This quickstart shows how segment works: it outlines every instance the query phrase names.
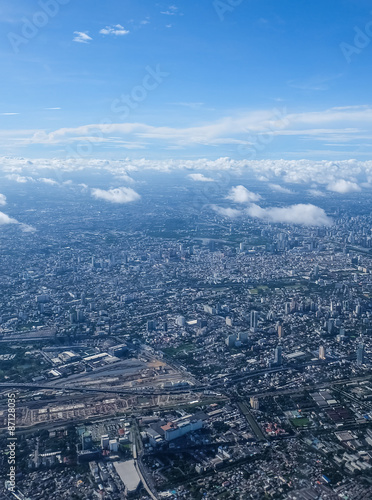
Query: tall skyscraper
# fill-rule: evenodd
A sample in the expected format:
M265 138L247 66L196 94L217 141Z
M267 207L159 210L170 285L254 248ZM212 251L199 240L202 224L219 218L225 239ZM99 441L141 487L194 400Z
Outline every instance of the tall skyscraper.
M283 336L283 326L279 324L278 327L277 332L278 330L278 337L280 340Z
M250 316L250 327L254 329L257 328L258 320L258 312L256 311L251 311Z
M324 360L326 359L325 348L322 344L319 348L319 358L320 360Z
M282 348L279 344L279 346L277 346L274 352L274 363L279 366L283 365L282 364Z
M365 359L365 352L364 345L361 341L361 343L359 343L357 350L357 364L360 366L364 364Z
M318 278L319 274L319 266L317 265L315 265L313 273L315 278Z

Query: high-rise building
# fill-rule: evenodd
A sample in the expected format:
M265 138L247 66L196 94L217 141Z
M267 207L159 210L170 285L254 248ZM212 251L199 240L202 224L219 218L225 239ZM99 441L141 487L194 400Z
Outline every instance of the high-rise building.
M279 324L278 327L277 332L278 330L278 337L280 340L283 336L283 326Z
M81 438L82 442L82 450L91 450L93 447L93 442L91 432L87 431L86 431L82 434Z
M251 398L250 396L250 405L252 409L258 410L259 408L259 401L257 397L252 396Z
M184 316L178 316L176 319L176 324L181 327L184 327L186 324L186 320Z
M101 448L103 449L107 449L109 448L109 444L110 438L109 440L109 435L102 435L101 438Z
M119 444L117 440L118 439L113 439L109 440L109 447L110 451L115 452L117 452L119 448Z
M230 335L229 334L225 340L226 345L229 347L234 347L237 340L237 336L234 334Z
M251 311L250 316L250 327L254 329L258 328L257 327L258 321L258 312L256 311Z
M274 363L279 366L283 365L282 364L282 348L279 344L279 346L277 346L274 352Z
M357 350L357 363L359 366L364 364L365 358L364 360L365 354L364 344L362 342L360 343L359 344Z
M147 322L147 331L150 332L156 329L156 322L154 320L150 320L148 321Z
M238 340L245 343L248 342L248 333L246 332L239 332L238 336Z
M319 358L320 360L324 360L326 359L325 348L322 344L319 348Z
M319 274L319 266L317 265L315 265L314 270L314 277L317 278L318 278Z
M332 334L334 327L334 319L329 319L327 323L327 330L329 334Z

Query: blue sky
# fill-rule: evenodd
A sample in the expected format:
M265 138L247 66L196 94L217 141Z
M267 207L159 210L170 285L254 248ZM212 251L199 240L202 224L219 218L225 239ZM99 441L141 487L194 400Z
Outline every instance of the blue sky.
M56 11L51 14L40 14L48 1L17 0L17 2L0 1L1 32L0 127L0 155L63 158L78 156L106 158L184 158L285 159L344 160L348 158L370 159L372 131L372 105L371 98L372 16L371 3L366 0L291 1L287 0L213 0L161 2L125 0L50 0Z

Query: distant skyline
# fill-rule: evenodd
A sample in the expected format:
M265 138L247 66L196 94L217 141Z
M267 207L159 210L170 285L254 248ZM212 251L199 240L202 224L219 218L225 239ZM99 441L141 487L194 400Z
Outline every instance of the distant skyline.
M286 159L337 160L355 159L368 161L372 148L372 103L371 98L372 14L370 2L345 0L313 1L211 0L192 3L184 1L164 2L113 0L98 4L87 0L41 0L34 2L20 0L16 3L0 2L2 40L1 55L3 76L0 81L0 156L23 156L33 158L123 158L186 159L230 157L236 160Z

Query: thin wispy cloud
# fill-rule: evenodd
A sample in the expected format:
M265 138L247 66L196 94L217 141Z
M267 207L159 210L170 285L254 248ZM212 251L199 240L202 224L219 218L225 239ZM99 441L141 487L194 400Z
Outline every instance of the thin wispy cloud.
M0 194L0 206L5 206L7 202L6 201L6 196L2 194Z
M38 181L46 184L55 186L59 185L59 183L53 179L49 178L39 178Z
M282 109L282 117L278 116L278 110L261 110L238 113L233 116L226 116L210 122L201 124L197 123L182 127L166 126L159 126L136 122L114 123L108 125L98 124L90 124L72 128L63 128L50 132L41 130L22 141L17 137L17 146L32 144L66 144L75 141L80 141L116 143L121 140L135 148L143 148L144 144L150 141L163 146L185 148L191 145L198 147L206 146L211 147L227 145L237 145L247 149L255 147L254 141L261 133L265 134L269 133L272 140L278 141L282 137L293 136L303 140L328 142L332 140L343 145L347 143L354 144L356 140L363 140L369 143L372 138L372 106L357 106L359 107L332 108L322 111L286 114ZM358 127L350 127L351 124L358 124ZM0 130L0 140L4 132ZM243 157L245 149L241 153Z
M202 102L174 102L176 103L171 103L176 106L180 106L193 109L199 109L203 107L204 103Z
M9 116L18 115L21 113L15 112L1 112L0 115L5 116Z
M75 37L73 38L73 42L81 43L85 43L86 44L93 40L93 38L88 35L88 32L83 32L75 31L74 33Z
M121 36L126 35L130 33L130 31L125 29L122 25L118 24L117 25L111 26L107 26L99 31L100 34L107 35Z
M293 191L278 184L269 183L269 185L268 185L272 191L273 191L285 194L293 194Z
M171 16L177 15L178 11L178 7L174 5L170 5L166 11L161 11L161 14Z
M325 197L325 193L317 189L310 189L306 192L308 192L308 194L314 197Z
M211 209L220 215L224 217L232 218L236 218L242 216L244 213L241 211L233 208L227 207L223 207L216 205L210 205Z

